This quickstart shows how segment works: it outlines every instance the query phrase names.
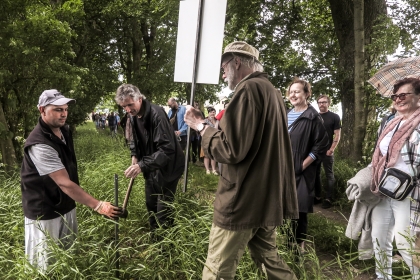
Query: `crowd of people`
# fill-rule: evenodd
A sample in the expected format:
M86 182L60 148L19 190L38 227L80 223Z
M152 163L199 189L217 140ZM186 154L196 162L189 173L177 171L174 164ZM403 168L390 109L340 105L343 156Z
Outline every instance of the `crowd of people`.
M111 112L107 113L99 112L92 112L91 116L91 120L94 122L97 129L105 129L108 125L111 135L111 136L115 136L117 134L118 128L120 124L121 119L118 112Z
M174 223L171 205L185 167L185 151L187 147L187 129L191 128L190 139L192 153L189 160L195 163L203 159L206 174L220 176L214 202L214 213L210 233L207 259L202 274L202 279L234 279L237 267L246 247L259 270L270 279L297 279L294 273L278 253L276 240L277 228L290 221L291 227L287 241L298 258L305 252L308 226L308 213L312 213L315 204L322 203L323 209L333 206L336 185L334 174L334 152L341 138L341 122L339 116L328 110L332 100L326 95L317 96L318 112L310 103L312 90L310 82L295 77L288 87L285 95L292 107L286 108L282 93L272 85L259 60L259 51L245 42L237 41L226 46L221 59L221 76L234 93L230 101L218 115L213 107L207 107L207 118L198 104L182 106L173 97L168 100L169 112L149 101L134 84L124 84L117 88L115 100L127 113L125 133L130 149L131 163L124 172L126 177L134 178L142 174L145 180L145 194L151 232L156 241L163 239L155 232L158 227L171 227ZM41 269L46 269L52 260L48 255L46 236L51 235L65 245L72 242L77 231L75 202L79 202L108 217L115 218L122 215L122 209L94 198L79 186L76 161L71 134L65 123L69 105L76 100L65 98L57 90L46 90L40 95L38 107L40 114L39 122L25 143L25 153L22 168L22 198L25 217L25 251L30 262ZM381 126L369 173L363 182L369 190L371 205L367 207L354 207L355 214L349 221L349 230L357 236L362 229L356 228L355 224L369 224L371 228L366 235L376 260L376 279L392 279L392 250L394 241L404 260L411 270L414 279L419 279L416 258L408 251L420 243L420 188L416 178L414 190L406 198L399 200L379 195L378 190L385 171L390 167L397 168L417 178L420 162L420 80L413 78L407 78L396 83L391 97L395 111ZM99 129L107 121L112 131L119 124L118 114L111 112L108 116L93 113L92 118ZM327 184L322 188L321 171L323 166ZM356 180L348 181L351 187L363 185Z

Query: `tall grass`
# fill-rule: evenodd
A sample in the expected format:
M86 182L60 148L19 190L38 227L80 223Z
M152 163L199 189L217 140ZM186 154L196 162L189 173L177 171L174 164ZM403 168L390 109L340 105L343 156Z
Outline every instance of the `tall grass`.
M70 250L63 250L58 246L52 246L56 261L46 273L40 273L26 261L24 253L24 233L19 176L8 177L1 175L0 184L2 191L0 202L0 279L116 279L116 250L120 255L120 268L119 273L121 279L200 279L203 265L206 259L209 233L211 225L213 212L212 206L218 178L213 175L205 175L204 169L196 166L190 166L187 193L179 191L173 204L175 224L171 229L157 229L163 239L156 243L150 234L144 196L144 183L142 177L137 178L132 191L128 208L129 214L128 218L119 220L119 243L115 245L115 222L98 215L83 205L77 205L77 214L79 225L78 237ZM310 214L310 234L313 238L309 241L307 254L298 258L290 252L285 243L286 238L279 229L278 234L279 253L301 279L355 279L354 265L358 265L360 270L372 270L373 263L362 264L356 261L354 244L344 237L343 228L338 228L336 224ZM129 152L122 138L112 139L107 130L97 130L91 122L78 128L75 140L81 186L98 199L110 201L114 201L114 174L119 174L120 202L123 199L129 180L123 177L123 172L130 163ZM251 260L249 252L245 253L237 269L236 279L264 279ZM320 250L329 254L329 258L320 258Z

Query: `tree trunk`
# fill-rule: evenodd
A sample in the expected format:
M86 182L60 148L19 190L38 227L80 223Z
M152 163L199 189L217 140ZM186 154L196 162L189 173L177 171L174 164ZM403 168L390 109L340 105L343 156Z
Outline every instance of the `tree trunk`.
M9 131L8 127L3 109L2 103L0 103L0 123L1 127L0 132L0 149L2 157L2 162L4 166L5 171L9 173L14 170L19 165L16 158L14 146L12 140L13 134Z
M338 80L342 104L343 117L342 118L342 137L340 141L339 150L342 157L350 159L355 163L362 158L362 147L364 139L364 134L367 124L367 107L368 101L365 95L360 96L360 91L356 94L354 90L355 82L355 53L354 12L353 0L329 0L335 31L340 47L340 53L338 61ZM358 19L363 21L365 37L369 38L376 19L381 15L386 14L386 5L385 0L363 0L363 11L367 16ZM366 71L361 72L358 68L357 73L360 77L362 81L368 78L365 75ZM360 88L360 81L357 86ZM368 59L367 55L364 59Z
M364 0L354 0L354 26L355 48L355 55L354 60L355 66L354 85L355 107L355 121L353 143L354 151L353 156L353 160L356 161L362 158L363 154L362 153L363 141L365 137L365 132L367 117L366 105L365 104L366 96L364 90L365 69L364 62Z
M352 156L354 151L353 149L354 115L354 78L354 42L352 1L346 0L339 1L333 0L329 0L336 34L340 48L337 73L338 74L339 86L342 104L342 130L339 148L340 153L344 158L348 158Z
M129 81L134 84L134 85L141 86L141 72L142 52L143 48L141 39L142 33L141 34L140 24L136 18L132 18L131 21L131 25L132 31L131 35L132 45L132 75L133 81Z

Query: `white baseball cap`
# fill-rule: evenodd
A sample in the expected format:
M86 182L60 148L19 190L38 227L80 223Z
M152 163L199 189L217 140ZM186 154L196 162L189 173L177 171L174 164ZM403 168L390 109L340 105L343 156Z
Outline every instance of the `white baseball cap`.
M39 100L37 107L44 107L48 105L62 105L70 103L74 103L77 102L73 99L67 98L60 93L60 92L55 89L49 89L51 90L46 90L40 95Z

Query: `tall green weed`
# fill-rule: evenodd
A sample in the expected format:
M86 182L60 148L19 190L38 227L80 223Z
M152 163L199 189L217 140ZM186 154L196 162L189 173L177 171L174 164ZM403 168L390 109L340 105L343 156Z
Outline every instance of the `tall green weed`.
M19 174L9 177L0 175L0 186L2 190L0 201L0 268L0 279L116 279L116 251L120 253L120 279L200 279L207 253L208 237L212 221L213 209L212 204L217 186L218 176L206 175L203 168L192 165L189 170L187 193L178 191L173 205L175 224L171 229L157 229L164 239L155 242L150 234L144 196L144 181L141 176L136 179L128 206L129 215L126 219L119 219L119 243L115 243L115 222L98 215L86 206L77 205L77 216L79 224L79 234L71 250L63 250L58 246L53 246L53 251L57 260L46 273L40 273L27 262L24 253L24 231ZM95 197L102 200L114 201L114 173L119 175L119 199L122 203L129 180L123 176L123 172L131 163L129 151L122 137L117 139L111 138L107 130L97 130L91 122L78 128L75 142L81 186ZM320 221L310 220L310 233L313 237L308 243L308 253L298 259L283 242L286 238L282 232L278 231L279 253L292 268L301 279L354 279L350 254L349 243L343 235L342 229L338 230L333 223L325 224ZM246 251L237 269L236 279L264 279L252 261L249 252ZM318 248L336 255L327 261L318 259ZM348 176L347 167L343 173L337 172L339 178Z

